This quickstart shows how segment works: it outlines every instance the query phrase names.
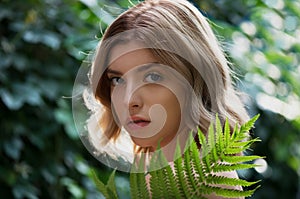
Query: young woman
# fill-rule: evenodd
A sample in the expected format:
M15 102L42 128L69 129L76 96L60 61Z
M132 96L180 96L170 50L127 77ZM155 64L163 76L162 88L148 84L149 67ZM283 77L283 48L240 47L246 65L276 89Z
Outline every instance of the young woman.
M232 128L236 124L242 124L249 118L233 86L229 65L215 36L206 19L192 4L185 0L146 0L131 8L119 16L107 29L96 51L90 76L92 92L96 100L102 107L100 117L95 117L89 122L94 124L93 128L89 128L91 138L95 148L100 150L107 143L113 143L109 146L117 149L125 135L129 135L135 155L146 152L151 159L151 154L156 151L159 143L169 162L172 162L175 146L178 141L183 146L190 131L196 129L198 125L205 134L209 125L214 119L217 112L223 123L227 117ZM129 150L125 146L122 150Z

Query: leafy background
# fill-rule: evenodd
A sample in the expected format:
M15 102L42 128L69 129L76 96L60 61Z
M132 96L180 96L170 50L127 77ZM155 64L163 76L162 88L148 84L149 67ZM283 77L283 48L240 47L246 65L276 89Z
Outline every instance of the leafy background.
M98 0L1 0L0 5L0 119L1 130L0 137L0 188L1 198L102 198L92 181L91 170L96 169L100 178L105 182L112 171L93 158L84 147L79 138L74 126L71 109L71 95L73 83L78 70L87 53L93 50L108 24L131 4L129 0L116 0L112 1ZM210 0L206 1L194 0L192 1L211 21L214 29L223 43L227 53L239 78L236 82L240 89L248 95L243 98L247 102L250 116L260 113L261 117L257 123L253 136L259 136L263 141L254 146L252 153L266 157L267 166L265 171L249 170L240 173L242 177L251 180L262 179L261 187L251 198L300 198L300 41L300 0ZM127 198L129 194L128 174L119 172L116 175L117 188L122 198Z

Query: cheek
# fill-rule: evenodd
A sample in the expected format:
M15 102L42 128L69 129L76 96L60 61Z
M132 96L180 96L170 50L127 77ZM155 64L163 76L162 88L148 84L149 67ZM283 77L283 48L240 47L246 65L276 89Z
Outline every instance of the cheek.
M165 125L171 125L169 124L176 126L176 124L180 124L181 114L181 109L182 103L179 103L179 99L171 92L164 92L164 96L163 99L160 100L161 103L159 104L163 106L167 114L167 117L166 122L170 123L168 124Z
M174 125L175 126L176 126L180 124L181 116L181 110L180 105L178 101L179 100L173 99L172 99L167 102L169 102L167 106L167 111L166 109L168 117L167 120L168 121Z
M113 114L115 121L123 122L121 121L123 121L125 116L124 115L125 111L124 110L124 104L122 100L123 98L120 96L123 95L119 92L113 92L111 96L111 107L113 111L114 114Z

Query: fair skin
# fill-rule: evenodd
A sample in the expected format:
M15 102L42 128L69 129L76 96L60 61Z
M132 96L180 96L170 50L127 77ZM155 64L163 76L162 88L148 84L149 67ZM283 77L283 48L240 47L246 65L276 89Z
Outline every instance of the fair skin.
M111 51L110 63L107 71L107 75L111 83L111 98L113 108L120 126L124 127L130 135L134 143L142 147L149 147L151 151L155 151L159 142L162 147L168 144L175 136L179 128L181 117L181 111L178 99L173 92L178 93L182 92L178 86L174 85L174 81L163 67L159 64L157 60L148 49L142 48L136 50L132 50L136 44L132 43L130 44L120 44Z
M178 136L177 132L181 130L180 123L182 110L179 101L182 103L185 99L179 96L184 96L184 89L175 83L179 79L171 76L166 69L157 62L159 62L148 49L138 47L136 43L128 43L124 45L120 44L113 48L110 55L110 63L107 72L107 76L110 81L111 89L111 98L113 110L115 111L115 117L120 127L124 127L130 135L134 143L142 147L149 147L151 152L155 151L159 142L162 148L167 145L163 151L169 161L172 168L173 166L172 159L174 154L174 150L178 139L182 141L186 141L185 133ZM217 174L219 175L238 179L237 172L225 172ZM221 197L212 194L206 197L212 199L220 199ZM145 176L149 186L150 176ZM241 187L236 187L236 189L241 189Z

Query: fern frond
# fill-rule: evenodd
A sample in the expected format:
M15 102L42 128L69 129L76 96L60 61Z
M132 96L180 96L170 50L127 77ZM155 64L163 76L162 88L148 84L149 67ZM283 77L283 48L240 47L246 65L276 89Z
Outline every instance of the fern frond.
M166 176L166 168L171 166L168 165L167 166L161 169L157 170L158 175L159 179L162 179L162 181L160 181L160 190L161 188L163 198L173 198L173 193L171 192L170 181L171 180L167 174ZM158 161L162 161L162 166L167 164L167 161L164 156L162 152L161 153L160 160Z
M218 113L216 116L215 128L216 130L216 145L217 153L219 154L223 151L224 147L224 135L222 129L222 125L218 116Z
M260 115L258 114L252 118L247 122L240 127L240 131L243 132L247 132L252 128L253 128L255 122L256 122Z
M200 153L196 143L194 142L191 143L192 163L193 167L197 181L197 184L199 184L203 182L205 177L203 173L203 168L202 161L201 163L199 156L200 158Z
M97 175L95 171L92 171L92 175L91 175L94 182L98 190L102 193L105 198L108 198L109 196L106 189L106 185L98 179Z
M235 124L233 131L230 137L230 140L231 142L236 140L239 133L240 132L237 124Z
M135 173L131 173L130 176L130 188L131 192L130 190L131 198L134 199L138 199L139 197L139 189L137 188L138 186L138 182L137 177L138 179L137 175L139 174Z
M109 177L107 184L107 190L108 194L112 197L109 198L118 198L116 188L114 178L115 180L115 175L116 171L115 169Z
M189 198L190 196L188 188L186 183L184 182L186 181L184 172L183 171L183 159L181 153L180 145L181 144L177 143L175 151L175 157L174 166L175 178L181 194L182 198Z
M162 171L162 169L158 169L150 172L151 177L150 180L150 187L152 198L164 198L165 192L166 191L165 187L165 183L163 182L164 178Z
M230 127L228 119L226 117L224 128L224 147L227 147L229 145L230 139L231 135L230 137Z
M177 182L174 174L172 170L170 165L168 163L166 158L163 153L160 149L160 147L159 146L158 152L152 157L151 161L150 166L155 164L156 168L161 168L148 172L152 176L150 180L150 184L152 196L152 198L182 198L181 195L180 189L178 189Z
M112 199L116 199L118 198L116 188L114 181L115 174L116 170L114 170L111 174L108 181L108 184L106 185L98 179L98 178L95 172L93 170L92 175L93 181L95 182L96 186L101 193L102 193L105 198Z
M238 147L240 147L245 148L245 149L250 147L252 143L253 144L255 142L260 142L261 140L257 138L253 138L253 139L244 141L236 142L232 142L230 145L231 148Z
M197 131L197 135L199 139L199 141L202 147L201 148L202 157L204 157L208 154L209 150L209 147L207 143L207 140L204 134L198 126Z
M225 149L223 153L227 155L233 155L238 154L244 151L244 148L238 147L231 147L226 149Z
M151 174L150 180L150 185L151 197L155 198L160 197L162 197L161 193L160 184L161 183L163 182L158 183L159 181L159 180L156 170L155 170L150 173L152 174L149 173L150 176Z
M132 166L132 169L130 177L130 185L131 191L136 185L137 187L131 193L131 198L135 199L136 198L150 198L148 190L147 185L145 178L145 155L146 154L142 153L140 159L138 160L138 164Z
M216 116L215 124L211 123L208 131L207 138L198 127L197 135L202 148L200 151L191 133L188 139L187 147L182 155L180 144L176 143L174 169L173 171L162 151L159 146L157 152L150 158L150 172L147 174L150 175L150 190L148 190L144 172L145 168L145 158L142 154L141 160L137 160L137 165L133 164L133 171L130 175L130 181L131 195L132 199L147 198L203 198L212 194L219 196L230 198L244 197L251 196L259 186L257 186L253 189L249 190L238 190L237 187L246 187L255 185L260 181L250 182L242 179L226 177L221 172L231 172L242 169L247 169L256 167L257 165L244 162L249 162L262 157L254 155L250 156L240 156L236 155L248 149L254 142L261 141L257 138L251 139L248 132L253 126L258 117L258 115L240 127L235 126L232 135L228 119L226 119L223 127L217 115ZM93 178L98 188L106 198L117 198L116 188L114 184L114 180L115 170L109 178L107 186L103 184L93 172Z
M222 156L222 161L224 161L231 164L235 164L239 163L252 161L256 159L263 158L260 156L224 156L226 155Z
M214 162L216 162L218 159L217 155L216 142L216 137L213 123L211 123L208 130L208 143L210 154L210 160Z
M168 166L164 168L164 173L167 180L168 178L168 193L173 194L168 198L174 198L178 199L182 198L181 195L180 190L179 190L177 185L176 183L176 179L172 170L170 166Z
M144 153L142 153L141 157L141 161L138 168L137 178L137 182L139 186L139 194L140 198L144 198L146 199L150 198L149 194L145 177L145 166L146 158Z
M258 186L255 188L251 190L245 190L229 189L218 187L207 185L205 185L205 188L206 194L211 194L213 193L219 196L221 196L225 198L232 198L247 197L251 196L260 186Z
M166 190L166 185L164 182L164 175L161 167L164 163L162 162L164 157L161 150L160 149L160 145L159 145L157 150L159 150L151 157L150 164L150 169L151 171L149 173L151 177L150 180L150 187L152 198L163 198Z
M194 143L194 139L191 132L189 138L189 140L187 144L188 148L189 147L184 153L184 172L186 176L187 182L186 182L188 187L193 190L195 190L197 188L194 175L194 170L191 164L191 154L192 152L190 146L193 141Z
M248 169L253 168L258 166L260 165L252 164L228 164L220 163L218 164L217 164L212 167L212 171L215 172L224 172L240 170Z
M231 178L223 176L213 175L215 174L209 174L207 177L206 182L210 184L216 185L220 185L237 186L242 186L247 187L255 184L259 182L260 181L250 182L246 181L246 180L235 178Z

